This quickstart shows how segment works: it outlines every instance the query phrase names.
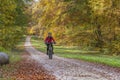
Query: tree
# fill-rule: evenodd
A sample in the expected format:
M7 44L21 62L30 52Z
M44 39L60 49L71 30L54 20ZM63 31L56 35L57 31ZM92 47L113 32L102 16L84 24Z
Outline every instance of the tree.
M25 27L24 26L26 25L27 21L27 16L24 12L25 6L26 6L23 0L0 0L0 4L1 2L0 7L0 46L1 46L7 49L9 48L9 49L13 48L16 43L20 40L23 35L25 31Z
M33 13L32 14L33 18L31 19L35 20L36 25L38 25L35 27L39 27L40 31L36 31L36 33L40 33L42 28L46 29L44 31L43 35L47 34L45 32L47 32L51 31L56 38L59 43L61 44L68 45L87 46L87 47L90 46L94 49L98 48L98 49L102 50L105 48L109 49L109 51L112 50L111 52L115 50L112 49L114 49L117 51L115 52L112 53L120 52L117 46L117 50L116 49L116 45L118 45L120 38L119 32L120 28L119 29L120 24L119 19L120 21L120 4L119 6L120 0L78 0L41 0L40 2L33 4L33 8L32 9Z

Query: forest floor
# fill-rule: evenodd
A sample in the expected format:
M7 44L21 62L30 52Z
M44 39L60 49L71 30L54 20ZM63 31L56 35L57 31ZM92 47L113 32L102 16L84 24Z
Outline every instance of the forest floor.
M23 55L22 53L22 60L16 63L7 65L6 66L6 69L4 65L3 67L5 68L3 69L0 69L0 72L4 75L0 77L0 80L57 80L54 78L56 77L50 74L49 73L46 69L45 71L45 68L36 61L30 58L32 57L26 52L25 51ZM9 70L4 70L7 69Z
M28 55L23 55L23 59L24 59L21 63L20 61L19 68L15 74L12 76L15 76L15 79L18 80L55 80L55 77L53 75L49 74L49 72L48 71L44 69L45 68L41 66L43 65L41 65L37 62L36 61L31 59L31 56L27 54Z
M32 45L30 41L31 38L29 37L27 37L26 41L24 46L26 51L23 51L22 55L21 53L22 59L22 60L18 62L10 64L1 68L0 69L0 80L120 80L120 68L116 68L101 64L94 63L81 60L71 59L60 57L54 55L52 60L48 59L48 56L45 54L35 49ZM2 74L4 75L1 75Z
M43 53L39 51L38 51L33 47L32 46L30 42L30 37L27 37L25 45L26 50L30 55L30 59L35 61L36 62L40 65L42 65L41 67L45 68L43 69L49 72L49 74L55 75L53 77L55 76L57 80L119 80L120 78L120 70L119 68L115 68L107 66L100 64L92 63L80 60L69 59L60 57L54 55L54 58L51 60L48 59L48 56ZM51 80L55 80L53 79L52 79ZM49 80L51 79L47 79Z

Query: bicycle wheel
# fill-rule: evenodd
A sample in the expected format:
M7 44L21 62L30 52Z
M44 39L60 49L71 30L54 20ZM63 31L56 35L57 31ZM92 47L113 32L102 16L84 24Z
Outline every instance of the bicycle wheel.
M49 45L48 56L49 54L49 59L52 59L53 57L53 51L51 50L53 50L51 45Z
M50 52L49 57L49 59L52 59L52 54Z

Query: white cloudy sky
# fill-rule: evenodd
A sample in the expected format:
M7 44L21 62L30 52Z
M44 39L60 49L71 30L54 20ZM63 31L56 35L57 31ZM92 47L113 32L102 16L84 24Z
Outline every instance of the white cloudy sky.
M35 0L37 2L40 0Z

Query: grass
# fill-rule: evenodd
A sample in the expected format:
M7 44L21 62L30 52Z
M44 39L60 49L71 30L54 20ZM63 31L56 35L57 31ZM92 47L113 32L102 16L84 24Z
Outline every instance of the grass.
M21 54L23 53L24 49L24 42L26 41L23 41L19 42L13 50L8 53L8 54L10 57L10 63L14 63L19 61L23 58L21 58Z
M97 51L87 51L81 50L78 48L74 47L60 46L56 46L55 44L54 49L54 51L56 55L67 58L77 59L91 62L99 63L107 65L114 67L119 67L120 69L120 56L115 56L105 55ZM45 46L44 41L39 39L35 37L34 38L33 36L31 41L33 46L37 49L45 53L46 53L46 44Z

